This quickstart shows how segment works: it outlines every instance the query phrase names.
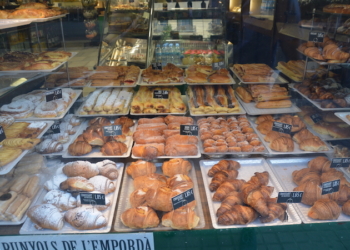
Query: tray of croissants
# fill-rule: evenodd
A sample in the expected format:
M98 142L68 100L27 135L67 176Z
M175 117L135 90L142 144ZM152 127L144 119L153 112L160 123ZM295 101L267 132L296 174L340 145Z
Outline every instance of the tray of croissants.
M137 126L137 122L125 116L114 119L108 119L104 117L97 117L93 119L85 121L80 127L79 131L76 134L72 142L68 147L68 150L63 153L62 158L103 158L107 157L112 158L125 158L129 156L132 148L133 140L132 136ZM104 134L104 126L119 125L121 126L121 134L108 136Z
M133 135L133 139L135 143L132 150L132 158L137 159L144 159L151 160L156 158L161 159L184 157L187 158L200 158L201 155L198 146L198 137L191 135L180 135L180 129L181 125L191 125L195 124L193 119L190 117L169 115L165 117L144 118L138 119L138 125Z
M287 158L271 158L266 160L284 187L285 191L304 191L301 203L293 204L297 210L301 219L304 223L331 222L350 221L350 187L349 178L343 168L330 168L331 164L331 160L323 156L316 157ZM322 183L339 180L339 190L340 191L322 195Z
M212 66L202 65L192 65L186 69L186 76L185 80L187 84L192 85L200 85L207 84L214 85L235 84L236 82L231 76L228 70L224 68L216 70L213 69Z
M63 233L84 233L109 232L112 226L112 222L122 176L124 164L108 160L104 160L96 163L92 163L87 161L77 161L59 164L56 168L53 168L54 173L50 179L44 183L44 189L36 203L29 208L27 212L28 218L20 230L20 234L40 234ZM81 192L86 193L100 193L105 195L105 205L83 204L80 195Z
M140 160L134 162L128 163L123 179L123 185L119 200L123 201L118 204L116 219L113 230L122 232L129 231L150 230L152 231L176 229L181 230L187 230L195 228L203 228L205 224L204 216L194 167L192 162L179 158L163 162L151 162ZM194 200L188 203L183 202L183 206L174 210L171 198L193 188Z
M43 156L33 153L25 156L16 166L12 171L7 174L0 177L0 225L16 225L23 224L27 217L26 212L30 205L36 201L40 195L46 174L45 173L46 163Z
M332 147L306 127L305 123L296 115L285 114L283 115L264 115L256 117L251 116L249 118L253 127L263 143L269 151L269 154L285 154L289 153L298 154L321 153L332 153L333 151ZM286 124L291 126L290 132L278 129L281 124L284 128ZM278 122L277 129L273 129L274 122Z
M17 122L14 121L13 117L7 116L0 116L0 123L7 138L0 142L0 175L8 173L25 155L37 145L41 142L41 138L54 122L50 121L40 122L35 121Z
M282 187L266 162L264 158L256 158L252 159L245 159L233 160L229 159L221 160L201 160L200 165L211 218L214 228L218 229L244 227L255 227L300 224L301 221L294 207L285 203L277 203L278 192L284 191Z

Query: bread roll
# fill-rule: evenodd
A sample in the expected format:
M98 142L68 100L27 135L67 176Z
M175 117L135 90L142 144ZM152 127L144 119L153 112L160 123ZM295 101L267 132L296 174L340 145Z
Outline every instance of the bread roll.
M289 100L280 100L278 101L271 101L259 102L254 106L257 108L265 109L284 108L288 108L292 106L292 102Z
M294 143L292 139L291 138L283 137L279 137L270 143L270 148L273 150L280 152L293 152L294 150Z

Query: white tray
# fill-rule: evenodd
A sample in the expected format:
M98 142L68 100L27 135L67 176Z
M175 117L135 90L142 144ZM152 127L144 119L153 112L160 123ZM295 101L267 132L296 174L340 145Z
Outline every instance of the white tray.
M290 108L284 108L264 109L260 109L255 107L256 103L254 102L246 103L244 102L236 95L237 100L239 101L241 105L249 115L254 115L273 114L293 113L299 112L301 111L293 102L292 105Z
M300 92L295 87L294 89L294 84L290 84L290 87L295 91L300 94L300 95L306 99L316 107L320 110L325 111L339 111L350 110L350 107L342 108L323 108L321 107L321 103L316 101L309 98L305 95Z
M299 144L297 144L293 139L294 147L294 151L292 152L279 152L271 149L269 145L270 145L270 143L265 141L264 139L265 135L262 134L257 128L257 126L259 125L255 124L256 117L249 117L249 119L253 128L260 139L271 155L276 155L295 154L314 154L327 153L331 153L335 150L326 142L325 143L329 150L327 151L311 152L313 151L306 151L299 149Z
M9 28L21 26L30 24L33 21L30 19L0 19L0 29L4 29Z
M117 180L113 181L116 187L114 192L107 195L106 194L106 198L109 198L111 203L110 207L103 211L102 212L104 216L107 220L107 226L99 229L87 230L79 230L75 228L65 221L62 229L57 231L48 229L39 230L35 228L34 223L28 218L24 224L21 228L19 232L21 234L66 234L89 233L107 233L111 230L112 226L113 217L116 205L120 187L122 177L124 169L124 163L116 163L119 174ZM41 194L40 198L37 200L36 205L41 204L42 201L47 192L44 190Z
M21 154L13 161L4 166L0 167L0 175L4 175L11 171L16 165L30 150L23 150ZM44 121L48 124L47 125L43 130L36 138L41 138L46 132L54 123L53 121ZM31 122L27 120L26 122ZM32 122L35 122L33 119Z
M350 120L345 117L350 114L350 112L335 112L334 114L339 118L345 122L346 123L350 125Z
M190 83L186 82L186 84L191 85L232 85L236 84L236 82L229 73L228 75L231 81L228 83L214 83L207 81L209 82L203 83Z
M0 71L2 73L27 73L40 72L38 73L47 72L52 72L56 70L71 59L72 58L78 54L78 52L71 52L71 55L68 60L64 62L60 62L60 64L54 68L45 70L24 70L8 71Z
M81 159L88 158L126 158L130 155L133 143L133 137L131 136L126 136L126 141L125 143L128 149L127 152L122 155L116 156L109 156L103 155L100 151L100 147L93 147L91 152L87 154L80 156L73 156L68 153L68 150L64 151L62 155L63 158L77 158ZM81 134L82 134L84 130L88 127L88 122L90 121L85 121L80 127L76 134L74 136L72 140L72 142ZM136 129L137 125L137 121L135 119L134 121L135 123L131 130L132 134Z
M284 78L279 75L280 71L278 70L272 70L275 72L271 76L275 78L275 81L273 82L245 82L233 68L231 68L232 71L239 80L241 83L248 84L285 84L289 82L284 79Z
M139 229L132 229L128 227L124 226L124 225L121 221L121 214L127 209L131 207L129 200L130 194L134 191L133 180L130 176L128 176L125 170L123 180L123 186L121 192L119 201L123 201L124 202L119 202L117 210L116 218L115 219L114 230L120 232L126 232L149 231L155 231L174 230L169 227L165 227L161 225L161 217L159 226L155 228ZM196 202L196 206L194 210L196 214L200 219L198 225L194 228L197 229L204 228L205 224L205 219L201 202L198 183L193 163L191 162L192 166L192 170L190 171L188 176L192 179L194 186L193 190ZM161 165L162 167L162 162L157 162L159 163L155 163L157 169L156 173L162 174ZM131 163L128 163L127 166L128 167Z
M75 97L67 108L65 112L59 116L58 117L48 118L41 118L32 116L27 118L20 119L16 119L16 121L40 121L55 120L59 120L63 118L67 113L79 97L82 92L82 90L76 90L75 88L76 95Z
M304 158L273 158L267 159L267 163L271 166L272 171L275 173L278 179L284 188L284 191L290 192L297 186L292 179L292 173L293 171L302 169L307 167L307 163L315 157L310 157ZM333 222L350 221L350 216L344 215L342 212L337 220L317 220L309 218L307 214L311 206L306 205L302 203L294 203L293 205L296 209L303 223L318 223ZM348 176L344 174L345 178ZM337 169L343 172L341 169Z
M287 211L288 217L288 221L283 222L277 219L271 222L267 223L261 223L258 218L250 224L244 225L219 225L217 222L216 210L221 206L221 202L216 202L211 199L214 193L209 190L209 185L212 178L207 175L210 168L214 165L220 161L218 160L201 160L200 165L205 191L207 198L210 215L213 226L216 229L238 228L245 227L253 227L276 226L298 224L302 223L298 215L293 206L288 205ZM268 186L273 186L274 190L271 197L277 197L279 192L284 191L282 187L266 162L263 158L255 158L253 159L231 159L240 163L241 167L238 171L239 173L237 179L243 179L247 181L253 176L255 172L261 172L265 171L269 172L269 181Z

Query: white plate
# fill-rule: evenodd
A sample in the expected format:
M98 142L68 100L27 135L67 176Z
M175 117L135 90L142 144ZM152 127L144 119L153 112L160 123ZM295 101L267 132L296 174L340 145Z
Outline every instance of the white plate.
M329 150L327 151L311 152L313 151L305 151L300 149L298 144L293 140L294 146L294 151L292 152L279 152L274 150L270 148L270 143L269 143L264 140L265 136L257 129L258 124L255 124L256 117L249 117L249 119L253 128L260 139L271 155L276 155L295 154L314 154L327 153L331 153L335 150L326 142L325 143Z
M77 90L75 89L76 94L75 98L71 101L70 105L67 107L66 111L59 116L58 117L48 118L41 118L32 116L27 118L20 119L16 119L16 121L40 121L55 120L59 120L63 118L67 113L79 97L82 92L82 90Z
M345 117L348 115L350 115L350 112L335 112L334 114L339 118L345 122L346 123L350 125L350 120Z
M285 84L289 82L284 79L284 78L279 75L280 71L278 70L273 70L274 72L271 77L274 77L275 81L273 82L245 82L234 69L235 68L231 68L232 71L239 80L241 83L248 84Z
M292 106L288 108L283 108L265 109L255 108L256 103L254 102L246 103L244 102L236 95L237 100L239 101L241 105L249 115L256 115L271 114L275 114L294 113L302 111L293 103L292 102Z
M209 185L212 178L207 175L210 168L214 165L220 161L218 160L201 160L200 165L203 181L204 186L207 199L211 220L215 229L239 228L244 227L253 227L276 226L298 224L302 223L296 212L293 206L288 205L287 211L288 217L288 221L283 222L277 219L271 222L267 223L261 223L259 218L249 224L245 225L219 225L217 222L216 210L221 206L221 202L216 202L211 199L214 193L209 190ZM277 197L279 192L285 191L282 188L282 187L266 162L263 158L256 158L252 159L231 159L240 163L241 167L238 171L239 173L237 179L243 179L247 181L253 176L255 172L261 172L265 171L269 172L269 181L268 186L273 186L274 190L270 197Z
M267 159L267 163L271 166L272 171L273 171L284 188L284 191L288 192L293 191L293 189L298 186L293 182L292 177L292 173L293 171L302 169L307 167L308 162L314 158L312 157L302 158L273 158ZM317 220L309 218L307 214L311 206L306 205L302 203L294 203L293 205L296 209L303 223L318 223L333 222L350 221L350 216L345 215L342 212L337 220ZM346 177L348 175L343 175ZM343 172L345 171L339 170Z
M127 209L131 207L129 200L130 194L134 191L133 180L130 176L128 176L125 170L123 180L123 185L120 196L119 200L124 202L119 202L114 226L114 230L120 232L125 232L148 231L155 231L174 230L169 227L165 227L161 225L161 217L159 226L155 228L139 229L132 229L128 227L124 226L120 219L123 212ZM196 202L196 206L194 210L196 214L200 219L196 229L204 228L205 224L205 219L203 211L202 204L200 197L199 188L193 163L191 162L192 166L192 170L190 171L188 176L192 179L194 186L193 191L194 189L194 194ZM157 169L156 173L163 174L161 169L162 163L155 163ZM131 163L128 163L127 166L128 167Z
M24 70L8 71L0 71L2 73L31 73L36 72L40 73L47 72L52 72L56 70L71 59L72 58L78 54L78 52L71 52L71 55L68 60L64 62L60 62L60 64L54 68L53 69L41 70Z
M77 158L81 159L88 158L126 158L130 155L133 143L133 137L131 136L126 136L126 142L124 142L128 148L127 152L122 155L116 156L109 156L103 155L100 151L101 147L93 147L91 152L87 154L80 156L73 156L68 153L68 150L64 151L62 155L63 158ZM88 127L88 122L90 121L85 121L80 127L76 134L74 136L72 140L72 142L80 135L82 134L84 130ZM135 119L134 121L135 123L133 127L131 127L131 132L133 133L136 129L137 125L137 121Z
M111 203L110 207L102 211L103 215L107 220L107 226L99 229L85 230L79 230L73 227L68 223L64 221L64 225L62 229L57 231L48 229L43 229L39 230L35 228L34 223L28 218L24 224L21 228L19 232L21 234L66 234L89 233L107 233L111 230L112 226L113 217L116 205L120 187L122 177L124 169L124 163L116 163L119 174L117 180L113 181L116 187L114 192L107 195L106 194L106 198L109 198ZM37 200L36 205L41 204L42 201L47 192L44 190L41 194L40 198Z
M9 163L4 166L0 167L0 175L4 175L11 171L16 165L27 153L31 151L32 150L23 150L21 154L13 161ZM54 123L53 121L44 121L47 125L43 130L36 138L41 138L46 132ZM32 122L36 122L37 121L32 120ZM26 122L31 122L27 120Z

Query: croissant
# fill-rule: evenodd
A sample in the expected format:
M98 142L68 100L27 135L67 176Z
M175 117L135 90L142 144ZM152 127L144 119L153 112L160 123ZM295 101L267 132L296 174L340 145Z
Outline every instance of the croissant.
M63 215L62 215L57 207L51 204L41 204L32 207L28 209L27 214L27 215L35 225L37 229L45 228L53 230L61 230L64 224L63 219Z
M121 218L122 223L126 226L130 228L141 228L141 229L157 227L159 224L159 219L156 213L153 209L146 206L140 206L136 208L132 208L128 209L122 213Z
M61 190L78 191L83 191L90 192L94 191L95 188L93 184L85 178L80 176L76 177L71 177L64 181L60 183L60 188Z
M78 207L67 211L64 216L65 221L66 221L75 228L77 229L84 230L88 230L102 228L106 226L107 225L107 221L106 219L101 212L96 209L92 208L80 207Z
M104 117L97 117L89 121L88 125L90 126L92 125L96 125L107 126L111 125L111 124L110 120Z
M330 169L328 172L322 173L321 178L321 182L327 182L335 180L340 179L341 183L339 184L344 184L349 186L349 182L345 179L344 174L342 172L338 171L335 169Z
M151 173L153 174L150 174L143 176L136 177L133 182L134 188L137 189L144 188L155 189L166 186L166 177L156 173Z
M141 189L137 189L131 193L129 197L129 201L131 205L131 207L135 208L141 206L146 206L146 195L149 190L148 188L139 188Z
M257 128L261 133L265 135L272 130L273 122L272 120L268 120L261 122L257 127Z
M91 152L92 150L92 146L88 143L84 141L77 141L69 145L68 149L68 153L73 156L79 156L87 154Z
M188 175L189 172L192 168L192 166L190 162L181 158L177 158L175 159L171 159L168 161L164 162L162 166L162 170L164 175L169 177L173 176L177 174L181 174Z
M119 173L115 162L108 160L103 160L105 161L97 162L96 165L97 169L98 167L99 174L108 178L111 180L116 180L118 177Z
M342 208L343 213L347 215L350 215L350 200L346 202L345 202Z
M304 168L302 169L293 171L292 173L292 177L293 181L296 185L299 185L300 182L304 176L304 175L308 174L311 170L310 168Z
M307 215L311 218L313 219L320 220L334 220L338 218L341 212L341 208L339 206L335 201L328 199L320 199L319 201L318 199L310 209Z
M242 187L245 182L244 180L236 179L232 180L227 180L222 183L216 191L213 196L213 201L223 201L230 192L235 191L240 191Z
M147 192L146 197L146 202L147 206L159 211L169 212L173 209L171 199L171 197L176 196L172 190L172 189L165 187L161 187L156 189L151 189Z
M343 205L349 200L350 196L350 187L349 187L346 185L342 184L341 186L340 184L339 191L337 192L331 193L327 196L329 196L329 199L333 200L339 205Z
M77 201L70 193L66 193L58 190L51 190L45 195L43 201L41 201L45 204L51 204L55 206L62 211L65 211L76 207L77 205Z
M321 195L322 191L322 190L318 184L314 182L311 181L307 182L306 182L297 187L292 190L295 191L304 191L301 202L304 204L312 206L316 201L322 198L327 197L327 195Z
M270 196L273 191L273 187L263 186L256 189L251 190L250 192L245 192L249 189L246 189L242 190L242 195L244 203L250 206L256 210L262 217L267 217L269 213L269 210L267 206L267 200Z
M232 160L220 160L217 164L213 165L213 167L208 171L208 175L209 177L213 177L215 174L216 173L223 170L238 170L240 167L240 163L236 161Z
M185 185L189 188L191 188L193 187L193 183L190 177L186 175L181 174L177 174L172 177L168 178L166 184L167 182L167 187L168 187L174 190L174 189L178 189L177 188Z
M292 139L284 137L279 137L270 143L270 148L273 150L280 152L293 152L294 150L294 144Z
M321 183L321 179L318 173L310 171L306 171L302 169L303 170L297 171L292 172L293 178L294 181L294 174L296 175L295 179L299 179L295 181L294 182L298 185L300 185L306 182L312 181L318 185L322 184ZM301 177L301 179L298 178ZM307 167L306 169L308 169Z
M307 128L305 128L301 130L293 136L293 140L297 143L299 144L304 140L312 138L315 138L316 136L310 132Z
M81 176L87 179L97 175L99 173L98 168L94 165L87 161L77 161L73 162L70 162L65 165L62 170L64 174L68 176L69 177Z
M266 171L262 172L255 172L254 174L248 182L250 183L248 184L255 183L261 185L267 185L269 181L269 173Z
M271 116L273 115L261 115L259 116L258 116L255 122L255 123L259 125L261 123L265 121L275 121L275 119Z
M139 161L133 162L128 166L126 170L127 174L131 176L134 180L137 177L154 173L156 172L156 167L154 164L154 163L141 160L137 160Z
M244 225L252 222L258 217L258 213L252 208L247 206L238 205L234 205L231 210L226 212L218 218L218 224L223 225Z
M108 142L102 146L101 151L102 154L107 156L112 155L110 156L117 155L122 155L126 153L128 149L125 143L121 142L112 141Z
M261 217L260 220L263 223L267 223L272 221L276 219L277 218L281 221L283 221L285 216L285 213L287 208L287 204L285 203L276 203L276 198L272 199L267 203L267 205L269 211L267 216L265 217Z
M236 170L222 170L224 171L217 172L213 177L210 184L209 183L209 188L212 192L216 190L220 185L222 183L226 180L231 179L229 180L236 179L238 175L238 171Z
M168 227L169 227L180 230L186 230L194 228L198 225L200 219L193 210L187 207L182 207L175 210L169 212L163 215L162 220L162 225Z
M271 142L280 137L285 137L290 138L292 137L288 134L282 133L275 131L270 130L272 131L268 132L264 138L265 141L267 142Z
M93 146L102 146L107 142L109 138L103 135L103 128L100 126L95 125L87 128L82 135L83 135L83 139L88 143Z
M318 173L321 174L321 173L329 171L330 169L331 162L329 161L327 157L321 156L319 156L315 158L308 162L308 168L310 168L310 170Z
M221 215L230 210L231 210L234 205L243 205L243 200L240 192L235 191L231 191L222 202L216 213L217 217L221 216Z
M315 59L318 60L325 60L325 59L321 54L321 52L319 48L315 47L309 47L305 49L304 52L305 55Z
M107 194L113 192L116 188L116 187L113 181L110 180L106 177L99 175L98 175L89 179L89 182L94 185L94 190L102 193Z
M338 60L341 62L345 62L349 59L350 55L349 53L344 52L335 44L327 44L323 49L323 57L326 59L334 60Z

